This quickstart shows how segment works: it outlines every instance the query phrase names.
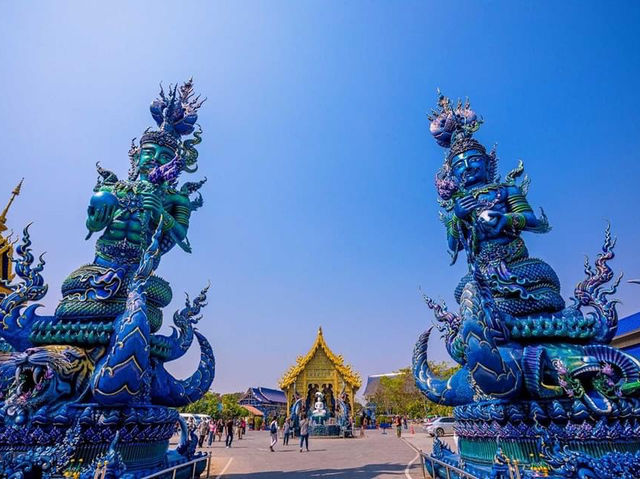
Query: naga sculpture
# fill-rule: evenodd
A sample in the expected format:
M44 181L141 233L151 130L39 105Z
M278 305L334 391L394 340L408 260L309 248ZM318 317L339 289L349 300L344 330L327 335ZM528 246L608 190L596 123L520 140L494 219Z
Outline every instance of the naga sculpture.
M459 312L448 311L445 305L425 296L428 307L433 310L449 354L461 367L451 378L439 378L430 371L427 355L431 329L420 336L413 354L413 370L418 388L433 402L454 406L459 447L458 455L440 446L434 455L482 477L500 477L504 457L523 466L521 473L531 475L542 469L557 478L634 477L617 474L606 465L620 462L638 464L640 454L640 363L629 355L608 345L617 330L616 300L609 299L620 283L609 266L615 242L607 228L604 244L593 265L585 262L586 278L578 284L568 306L560 296L560 281L550 264L529 255L522 232L545 233L551 229L543 210L537 216L527 200L529 183L522 162L502 180L498 177L496 149L489 151L472 136L483 122L467 102L454 104L440 94L438 110L430 116L430 131L439 145L447 149L444 163L435 180L448 245L455 263L460 252L465 253L469 270L454 290ZM563 450L562 456L549 452ZM436 468L435 474L446 474Z
M39 316L37 302L48 292L42 273L45 264L42 255L37 263L31 249L29 227L25 228L14 259L17 282L0 302L0 337L12 350L0 356L0 468L0 478L55 477L68 471L71 463L86 465L80 477L93 477L97 467L108 477L135 477L192 459L195 452L184 426L179 449L166 451L180 419L176 409L202 397L212 384L215 368L214 352L206 338L194 329L206 300L208 285L192 302L187 295L185 307L173 314L174 329L170 335L157 334L162 324L162 308L169 304L173 295L169 283L154 274L162 257L177 244L183 251L191 252L187 236L191 214L203 204L200 193L194 196L205 181L177 184L181 172L195 172L201 134L196 115L203 102L194 93L191 79L180 86L172 86L151 103L151 113L159 128L145 131L138 146L132 142L129 157L131 166L126 180L98 165L98 180L87 211L88 238L98 232L94 261L75 270L62 283L62 298L53 316ZM201 351L198 370L186 379L176 379L165 370L164 363L183 357L196 338Z

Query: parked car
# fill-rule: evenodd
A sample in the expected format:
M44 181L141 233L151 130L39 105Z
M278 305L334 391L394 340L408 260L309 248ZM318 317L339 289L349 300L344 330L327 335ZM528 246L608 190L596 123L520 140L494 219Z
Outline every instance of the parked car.
M196 426L199 425L202 420L211 420L211 417L207 415L203 414L202 414L181 413L180 415L188 424L190 420L193 420Z
M200 424L201 421L209 421L211 420L211 416L204 414L194 414L195 418L197 424Z
M434 420L438 419L438 416L431 416L423 419L422 422L423 426L425 426L425 427L431 424Z
M455 420L453 417L442 417L436 419L429 424L426 428L426 432L432 436L439 435L437 436L442 436L446 434L453 434L454 430Z

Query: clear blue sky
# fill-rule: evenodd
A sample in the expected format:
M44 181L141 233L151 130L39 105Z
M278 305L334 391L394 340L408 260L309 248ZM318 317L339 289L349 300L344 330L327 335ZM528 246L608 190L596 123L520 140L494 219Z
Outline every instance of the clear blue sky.
M554 228L548 235L527 237L531 253L549 260L561 277L566 298L582 275L583 255L597 253L607 219L618 237L616 267L629 278L640 277L638 189L640 175L639 6L637 2L400 2L2 2L0 19L0 136L2 140L0 197L7 197L14 184L25 175L24 191L9 216L15 231L31 220L35 250L47 250L48 311L54 311L62 279L78 265L92 261L93 241L85 242L84 216L95 178L95 162L126 176L129 141L153 123L147 109L159 85L195 77L197 90L209 98L199 116L204 132L199 172L189 180L207 176L204 207L193 216L190 232L193 255L174 250L163 261L159 274L171 281L178 300L184 290L194 293L211 279L211 300L200 326L215 347L218 363L215 389L226 392L258 385L274 386L284 370L311 346L317 327L322 324L327 342L365 377L409 365L414 340L433 320L418 294L418 287L453 304L452 292L465 267L464 261L450 268L432 181L443 155L428 133L427 113L435 103L437 86L452 97L467 95L486 122L478 136L487 145L497 142L503 175L522 158L532 179L530 203L544 207ZM640 310L640 286L623 283L619 293L622 315ZM183 375L195 368L196 353L172 368ZM434 341L434 357L444 359L443 347Z

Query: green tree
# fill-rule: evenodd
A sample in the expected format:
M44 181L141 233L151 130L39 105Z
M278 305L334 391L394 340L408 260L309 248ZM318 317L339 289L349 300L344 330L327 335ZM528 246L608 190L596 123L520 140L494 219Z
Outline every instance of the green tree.
M196 414L206 414L216 419L217 419L221 416L219 408L219 404L221 403L221 396L217 393L207 392L202 398L180 409L180 412Z
M364 408L364 406L359 402L354 400L352 416L357 417L361 415Z
M370 400L376 404L378 414L392 415L396 414L416 418L434 415L442 416L451 415L452 411L450 407L435 404L428 400L417 388L410 368L403 368L397 371L398 375L381 378L379 386ZM442 377L448 377L460 368L452 365L444 362L431 364L433 372Z
M225 419L242 417L247 415L247 410L238 404L238 400L242 397L243 393L230 393L228 394L224 394L221 396L222 408L221 416Z
M239 399L244 395L241 393L234 393L222 394L211 392L207 392L201 399L186 406L180 409L180 412L196 414L206 414L215 419L224 418L222 419L236 418L245 416L248 411L238 404Z

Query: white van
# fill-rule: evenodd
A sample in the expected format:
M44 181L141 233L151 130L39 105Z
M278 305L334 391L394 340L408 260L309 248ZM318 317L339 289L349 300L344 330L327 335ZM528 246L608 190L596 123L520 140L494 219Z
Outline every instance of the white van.
M211 420L211 417L209 415L201 414L184 413L180 413L180 415L187 423L188 424L192 421L194 422L197 427L203 420Z

